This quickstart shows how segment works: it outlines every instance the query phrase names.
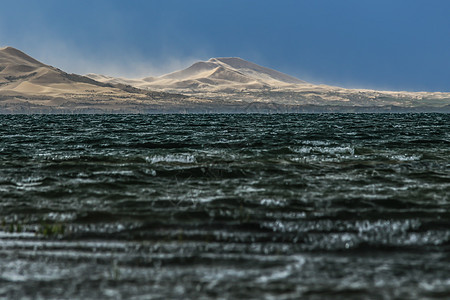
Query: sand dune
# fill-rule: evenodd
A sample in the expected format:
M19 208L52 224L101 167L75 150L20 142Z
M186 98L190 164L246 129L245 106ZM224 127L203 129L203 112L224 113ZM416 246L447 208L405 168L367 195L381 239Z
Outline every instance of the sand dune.
M170 79L183 80L205 78L217 78L232 82L242 83L257 82L264 83L268 85L275 84L277 83L282 85L288 83L301 84L305 82L293 77L271 69L263 67L236 57L212 58L205 62L198 62L186 69L161 76L160 79Z
M35 98L41 96L50 97L85 96L89 98L96 97L102 97L105 95L123 97L131 97L138 98L138 94L146 94L148 91L133 90L123 84L126 79L121 80L99 75L92 75L92 78L75 74L70 74L61 70L38 61L17 49L10 47L0 48L0 96L5 97L9 95L21 95L25 97ZM95 78L113 82L114 84L97 81Z
M83 76L68 73L43 63L12 47L0 48L0 113L17 112L23 113L36 112L48 113L99 112L143 113L152 112L270 112L303 111L313 106L313 111L342 111L342 108L363 107L383 108L389 111L390 107L399 107L407 109L430 111L450 110L450 93L408 92L401 92L349 89L324 85L314 85L274 70L257 65L239 58L214 58L196 63L185 69L157 77L147 77L140 79L117 78L103 75L90 74Z
M120 83L129 84L137 88L180 93L220 101L271 103L290 105L377 106L399 106L403 107L440 106L450 105L450 93L430 92L408 92L380 91L365 89L349 89L325 85L315 85L277 71L234 57L212 58L207 61L200 61L185 69L157 77L148 77L134 80L89 74L89 77L105 83Z
M156 111L162 107L167 107L171 109L173 105L177 105L180 100L188 97L160 92L142 90L123 84L122 80L107 79L114 83L104 83L88 77L67 73L61 70L45 64L12 47L0 48L0 113L27 113L36 112L43 113L104 112L137 112ZM103 80L107 77L98 76ZM197 98L190 100L198 102Z
M86 75L93 79L106 83L119 83L129 84L139 88L178 92L207 91L232 91L257 90L273 88L280 88L298 85L306 84L306 82L296 78L268 68L263 67L236 57L226 57L222 58L212 58L207 61L200 61L185 69L157 77L146 77L139 80L133 80L121 78L114 78L106 76L93 74Z
M111 89L111 86L80 75L66 73L56 68L44 64L16 49L11 47L7 47L0 49L0 91L4 94L17 92L24 94L30 94L34 96L42 95L49 96L60 96L61 93L82 94L87 90L93 90L99 92L105 92L105 90Z

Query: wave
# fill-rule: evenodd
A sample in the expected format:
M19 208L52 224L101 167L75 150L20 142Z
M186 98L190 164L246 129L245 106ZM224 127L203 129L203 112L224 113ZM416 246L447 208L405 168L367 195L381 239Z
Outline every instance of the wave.
M150 156L145 158L146 161L153 164L160 163L176 163L189 164L193 164L197 162L196 158L194 155L190 154L168 154L164 155L156 155Z

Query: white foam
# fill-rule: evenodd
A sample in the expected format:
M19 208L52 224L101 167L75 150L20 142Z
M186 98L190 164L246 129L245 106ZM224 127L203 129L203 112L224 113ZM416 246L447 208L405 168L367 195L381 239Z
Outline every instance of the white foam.
M159 163L184 163L188 164L192 163L196 163L196 159L194 155L186 154L168 154L166 155L156 155L148 157L145 158L146 161L152 163L152 164Z
M416 161L421 159L422 157L422 155L391 155L387 157L390 159L400 161Z
M354 155L355 151L354 147L348 146L338 147L334 147L312 146L304 146L302 147L290 147L290 150L296 153L303 154L317 153L328 154L336 155L337 154L347 154Z

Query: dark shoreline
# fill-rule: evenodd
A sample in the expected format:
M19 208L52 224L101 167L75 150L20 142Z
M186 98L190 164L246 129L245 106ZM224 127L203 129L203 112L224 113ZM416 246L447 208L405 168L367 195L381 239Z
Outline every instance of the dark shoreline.
M17 107L16 105L8 107L0 107L0 115L15 114L274 114L323 113L450 113L450 105L439 107L424 106L419 107L381 106L335 106L307 105L293 106L269 103L251 103L247 105L232 105L225 107L216 107L212 106L198 107L194 106L182 107L169 107L165 108L149 106L138 106L118 108L108 108L104 107L94 108L70 108L48 107Z

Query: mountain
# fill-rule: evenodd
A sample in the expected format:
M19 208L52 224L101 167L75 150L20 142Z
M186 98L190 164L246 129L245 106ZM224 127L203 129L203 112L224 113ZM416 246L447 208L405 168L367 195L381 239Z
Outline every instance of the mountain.
M157 110L163 106L170 107L171 103L187 97L172 94L142 90L119 83L112 84L99 82L88 77L75 74L70 74L51 66L47 65L12 47L0 48L0 113L34 112L45 113L51 112L55 113L78 112L136 112Z
M193 86L197 87L206 86L215 86L241 88L261 88L277 86L285 86L291 84L304 84L305 82L296 78L268 68L263 67L236 57L228 58L212 58L205 62L198 62L183 70L174 72L157 78L144 78L143 80L154 85L161 84L168 85L172 84L180 87L184 86L189 87Z
M50 66L44 64L38 61L17 49L10 47L0 49L0 90L4 95L5 91L11 95L30 94L34 96L38 95L55 96L59 96L63 93L83 93L86 89L100 91L111 88L108 84L98 82L87 77L74 74L69 74Z
M411 92L381 91L365 89L349 89L325 85L317 85L306 82L286 74L234 57L223 58L212 58L207 61L200 61L195 63L188 68L157 77L149 77L138 79L115 78L102 75L89 74L86 76L104 83L119 83L131 85L137 88L179 93L220 102L247 105L254 107L269 106L268 111L273 111L273 104L281 106L281 112L284 108L289 111L294 107L303 106L318 106L324 108L329 105L331 111L341 110L354 111L353 106L358 112L358 108L369 108L377 111L383 107L389 111L391 107L409 110L432 110L440 108L450 109L450 93L430 92Z
M88 74L89 77L106 83L126 83L141 88L183 92L184 91L232 91L259 90L273 88L289 87L293 85L306 84L304 81L280 72L244 60L236 57L225 57L221 58L212 58L207 61L203 61L197 62L185 69L157 77L147 77L140 80L119 79L100 75Z
M0 48L0 113L150 113L211 112L292 112L381 111L450 111L450 93L408 92L401 92L349 89L324 85L314 85L280 72L237 58L212 58L207 61L200 61L185 69L160 76L137 79L116 78L103 75L90 74L86 76L70 74L52 66L47 65L12 47Z

